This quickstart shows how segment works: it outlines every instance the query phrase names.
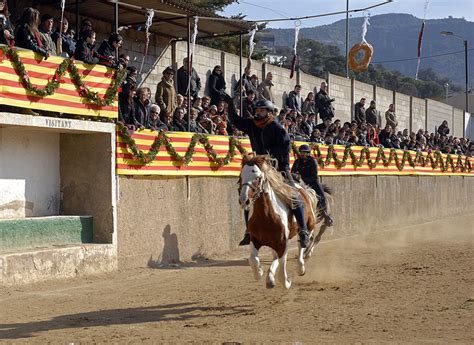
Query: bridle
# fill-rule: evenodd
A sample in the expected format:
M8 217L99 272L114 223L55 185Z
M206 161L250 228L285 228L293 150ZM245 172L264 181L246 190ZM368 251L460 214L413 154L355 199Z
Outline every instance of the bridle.
M266 179L264 174L262 172L262 176L258 177L252 181L248 181L242 184L241 183L241 177L239 177L239 186L238 190L240 195L240 193L242 189L242 187L247 186L254 192L253 196L249 199L249 204L246 206L248 207L252 206L255 202L257 200L262 196L263 192L263 187L266 182ZM258 181L257 186L254 185L253 181Z

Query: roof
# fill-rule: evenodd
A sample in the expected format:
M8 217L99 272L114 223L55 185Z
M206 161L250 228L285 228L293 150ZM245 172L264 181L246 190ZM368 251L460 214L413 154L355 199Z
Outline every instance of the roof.
M157 34L170 38L186 38L187 34L187 18L196 16L209 18L199 18L198 27L198 37L206 37L236 32L240 32L249 31L254 23L242 20L238 21L220 21L210 18L226 18L213 13L182 0L119 0L119 26L130 26L135 29L145 24L147 9L154 9L155 13L150 31ZM81 0L79 4L79 11L81 16L106 22L113 22L115 17L115 0ZM76 1L66 1L66 11L70 13L75 13ZM37 0L32 2L59 6L61 0Z

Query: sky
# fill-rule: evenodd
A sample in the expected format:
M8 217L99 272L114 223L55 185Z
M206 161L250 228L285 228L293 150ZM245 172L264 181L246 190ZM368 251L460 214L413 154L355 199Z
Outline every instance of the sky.
M222 15L229 16L241 13L247 15L246 20L255 20L307 16L331 12L344 11L346 8L346 0L239 0L239 3L233 4L226 8ZM464 18L469 21L474 21L474 0L430 0L426 19L446 18L450 16L457 18ZM393 2L370 10L370 15L375 15L389 13L407 13L423 19L426 0L394 0ZM312 27L321 25L330 24L341 19L345 19L345 14L305 20L302 21L301 27ZM355 9L362 8L383 2L385 0L349 0L349 9ZM276 28L294 28L294 21L268 23L267 27ZM363 12L358 12L351 15L355 17L363 16Z

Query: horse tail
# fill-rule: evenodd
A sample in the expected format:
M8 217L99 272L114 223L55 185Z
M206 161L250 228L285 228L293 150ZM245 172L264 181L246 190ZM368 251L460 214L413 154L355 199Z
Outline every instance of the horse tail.
M333 194L333 190L328 186L326 184L322 184L323 189L324 193L331 195Z

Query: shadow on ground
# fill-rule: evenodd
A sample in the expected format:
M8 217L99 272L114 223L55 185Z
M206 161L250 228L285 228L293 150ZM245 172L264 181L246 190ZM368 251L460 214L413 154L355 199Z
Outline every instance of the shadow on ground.
M136 324L149 322L182 321L204 317L221 317L235 315L245 315L253 312L252 306L220 306L216 307L208 306L200 306L193 302L185 303L171 304L156 306L134 308L103 310L90 312L57 316L49 320L23 323L0 324L0 339L16 339L32 337L37 335L38 333L64 329L119 325Z

